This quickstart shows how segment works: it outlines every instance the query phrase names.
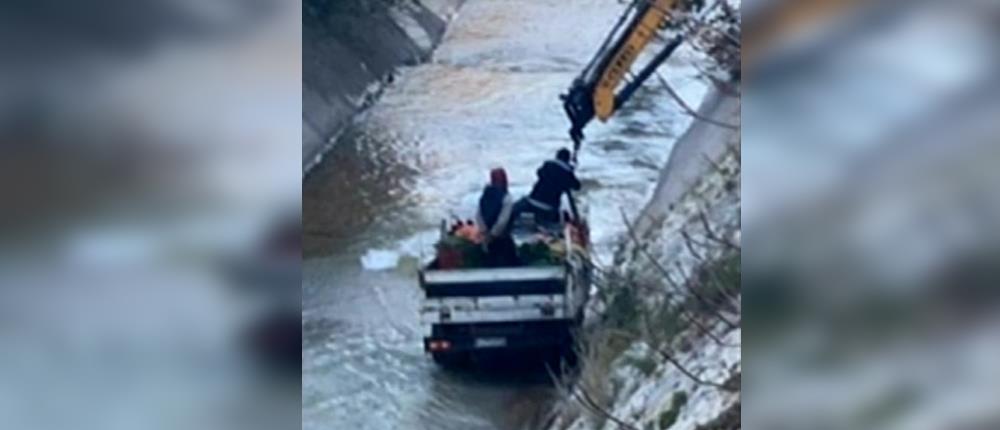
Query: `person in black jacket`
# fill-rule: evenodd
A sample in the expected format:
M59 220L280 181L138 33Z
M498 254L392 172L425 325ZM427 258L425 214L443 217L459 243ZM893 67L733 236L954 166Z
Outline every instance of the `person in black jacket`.
M515 204L514 211L515 217L525 211L529 211L535 214L536 220L547 223L558 223L560 219L560 204L562 195L570 191L579 190L581 185L574 172L574 168L570 163L570 150L563 148L557 151L555 160L547 160L537 171L538 179L529 195Z
M507 177L503 168L495 168L490 173L490 184L485 187L479 202L479 209L476 216L476 223L483 235L483 242L486 253L486 264L490 267L517 266L518 262L516 247L511 236L511 221L513 209L513 202L507 190Z

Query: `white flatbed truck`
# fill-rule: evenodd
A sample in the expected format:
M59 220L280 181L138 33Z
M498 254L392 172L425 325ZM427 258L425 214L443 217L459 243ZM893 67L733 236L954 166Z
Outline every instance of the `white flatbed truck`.
M422 323L429 328L429 335L424 338L424 348L438 364L448 365L507 352L572 354L574 332L582 322L584 308L589 292L591 275L586 246L571 243L568 227L564 226L561 240L565 240L565 255L557 265L440 270L433 261L420 269L419 282L425 296L420 310Z

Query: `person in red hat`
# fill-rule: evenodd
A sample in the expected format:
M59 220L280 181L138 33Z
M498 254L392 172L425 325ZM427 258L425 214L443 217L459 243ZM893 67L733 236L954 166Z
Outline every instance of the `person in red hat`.
M486 251L486 264L492 267L513 266L518 264L518 258L516 252L516 247L511 236L511 217L513 209L513 200L508 192L508 185L506 171L502 168L495 168L490 171L490 182L484 189L480 198L476 221L483 235L483 241Z

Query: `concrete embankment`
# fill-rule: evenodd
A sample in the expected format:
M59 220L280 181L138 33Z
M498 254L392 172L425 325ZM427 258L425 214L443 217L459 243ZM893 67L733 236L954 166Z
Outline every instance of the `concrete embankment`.
M727 151L740 146L740 98L715 89L708 93L698 109L698 116L714 121L719 124L698 120L694 121L688 129L677 141L666 164L662 169L656 188L649 202L644 209L638 222L637 229L643 233L648 233L656 224L660 224L669 213L674 210L685 196L698 183L710 175L725 155ZM734 125L737 129L729 128Z
M303 5L303 77L302 90L303 128L302 137L303 173L314 164L352 117L372 101L383 83L391 78L393 71L399 66L416 64L429 59L431 52L444 35L446 27L464 0L306 0Z
M739 295L740 191L740 99L713 89L705 96L697 114L718 124L696 120L676 142L658 180L657 186L630 235L643 243L626 240L616 253L614 275L601 286L606 301L594 305L598 312L590 316L594 323L588 330L580 374L568 394L554 407L547 428L551 430L650 428L683 430L740 428L741 330L741 308ZM712 270L712 284L698 283L699 297L663 281L665 270L682 285L695 285L706 270ZM704 301L708 292L726 290L728 297ZM620 303L629 303L624 316ZM703 312L711 302L712 312Z

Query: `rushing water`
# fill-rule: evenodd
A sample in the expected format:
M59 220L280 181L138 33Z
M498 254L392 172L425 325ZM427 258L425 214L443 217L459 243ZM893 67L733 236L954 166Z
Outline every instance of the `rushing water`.
M515 195L526 192L534 179L534 170L560 147L569 145L566 121L558 97L588 60L624 6L612 0L468 0L430 63L401 70L379 102L346 131L323 161L307 177L304 184L305 261L303 283L303 424L305 429L531 429L555 396L544 375L533 373L459 373L438 369L421 350L424 329L418 322L419 291L414 274L417 261L432 249L437 224L452 213L469 219L490 167L505 166ZM606 255L621 227L619 209L634 215L652 188L676 135L689 121L675 110L661 90L654 88L639 93L631 105L609 124L592 126L578 162L597 247ZM671 82L695 105L705 89L691 69L676 61L670 72Z

